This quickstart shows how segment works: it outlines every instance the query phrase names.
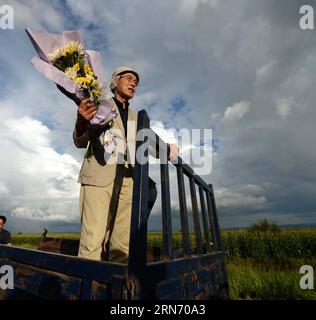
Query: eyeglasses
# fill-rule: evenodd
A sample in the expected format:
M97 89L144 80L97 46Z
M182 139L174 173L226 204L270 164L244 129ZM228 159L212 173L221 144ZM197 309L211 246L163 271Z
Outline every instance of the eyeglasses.
M124 76L120 76L120 78L125 78L129 83L132 82L133 82L136 87L139 87L139 83L138 83L137 79L136 79L129 75L124 75L126 76L122 75Z

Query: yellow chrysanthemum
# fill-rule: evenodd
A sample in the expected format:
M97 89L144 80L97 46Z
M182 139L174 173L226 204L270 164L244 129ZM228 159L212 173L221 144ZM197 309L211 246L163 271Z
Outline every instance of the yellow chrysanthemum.
M94 74L91 68L86 64L85 63L84 68L85 73L91 76L94 76Z
M75 83L82 87L87 88L88 84L89 85L91 81L89 78L85 77L78 77L74 79Z

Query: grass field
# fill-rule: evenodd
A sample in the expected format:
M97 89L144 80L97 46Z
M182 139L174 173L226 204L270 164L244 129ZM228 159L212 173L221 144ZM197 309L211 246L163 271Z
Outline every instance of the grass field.
M300 288L299 283L301 276L299 270L302 265L310 265L316 268L316 229L287 229L275 234L270 232L266 233L253 233L246 231L222 231L222 238L228 274L230 291L230 295L232 299L316 299L316 290L304 290ZM13 244L19 246L27 248L36 248L38 239L42 236L39 234L20 234L18 235L13 235ZM162 234L153 232L148 234L148 246L160 246L162 239ZM65 234L55 234L49 233L48 237L55 237L71 239L79 239L79 235L73 233ZM181 233L173 233L173 248L176 249L182 247ZM191 241L193 247L194 245L194 236L192 234Z
M230 290L231 299L316 299L316 290L304 290L300 288L299 281L302 276L299 272L301 265L310 265L316 268L316 229L289 229L283 230L278 234L266 233L252 233L245 231L226 231L222 232L222 236L228 273Z

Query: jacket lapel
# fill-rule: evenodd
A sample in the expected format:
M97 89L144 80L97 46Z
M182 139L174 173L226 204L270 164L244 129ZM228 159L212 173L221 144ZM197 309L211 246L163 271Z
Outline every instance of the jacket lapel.
M114 108L117 114L117 115L114 119L114 120L122 132L125 137L125 131L124 127L120 114L119 110L114 100L112 99L111 98L112 105Z
M129 162L130 162L133 167L135 162L136 141L137 123L138 113L131 110L131 108L128 108L127 138L126 139L127 144L127 148L129 155ZM111 99L112 104L118 116L113 119L125 137L125 131L118 107L113 99Z
M129 107L128 112L128 120L127 139L127 146L129 154L129 160L132 166L134 166L135 162L136 141L137 123L137 114L139 113L133 112Z

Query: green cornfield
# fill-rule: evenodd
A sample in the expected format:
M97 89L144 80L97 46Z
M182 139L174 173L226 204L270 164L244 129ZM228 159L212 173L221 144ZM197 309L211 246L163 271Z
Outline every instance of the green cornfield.
M311 265L315 270L316 266L316 229L310 228L304 229L285 229L278 233L254 233L246 231L222 231L222 238L228 274L230 290L230 295L232 299L279 299L284 300L288 299L311 300L316 300L316 290L305 290L301 289L299 283L302 276L299 272L301 266L306 265Z
M236 259L253 258L259 261L279 262L288 258L303 259L311 259L316 258L316 229L296 229L291 230L283 230L279 233L262 233L264 232L255 233L244 231L228 231L222 232L222 239L224 246L225 256L229 259Z

